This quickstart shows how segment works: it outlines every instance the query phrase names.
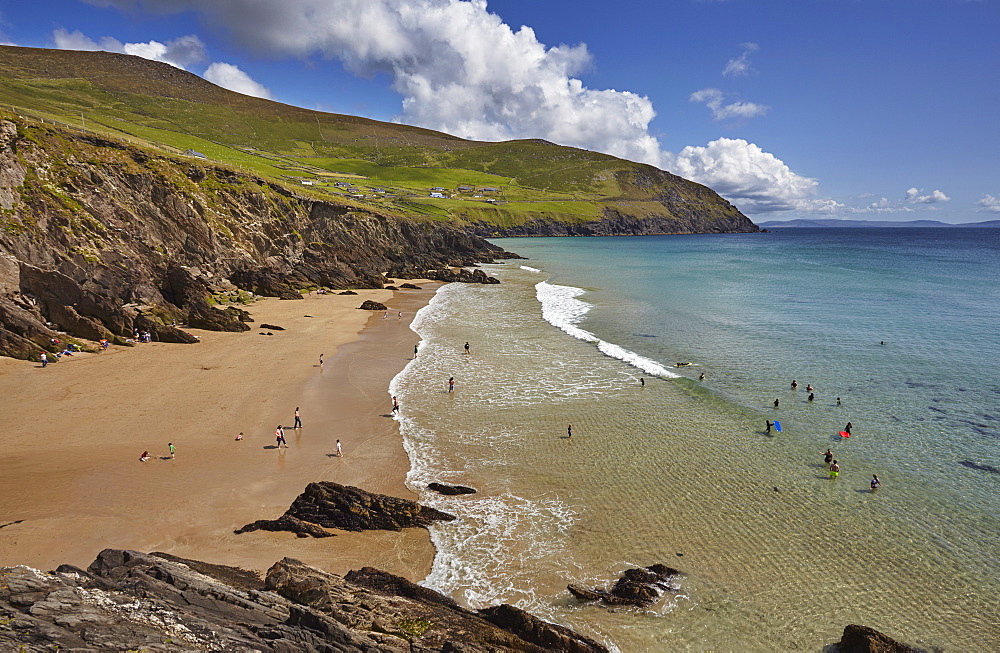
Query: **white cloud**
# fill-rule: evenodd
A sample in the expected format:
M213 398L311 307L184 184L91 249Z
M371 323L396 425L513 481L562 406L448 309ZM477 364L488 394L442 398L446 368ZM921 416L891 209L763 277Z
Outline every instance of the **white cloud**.
M53 31L53 38L57 49L93 51L103 51L128 54L166 63L182 69L205 60L206 56L204 43L195 35L188 35L163 43L156 41L151 41L144 43L124 43L112 37L105 36L96 42L78 30L71 32L61 28Z
M764 115L770 107L750 102L736 102L724 105L725 94L721 90L713 88L707 88L692 93L689 99L692 102L703 103L712 111L714 120L719 121L732 118L750 118Z
M747 211L753 213L792 210L816 212L830 212L840 206L831 200L815 199L818 180L797 175L781 160L757 146L742 139L720 138L703 147L687 146L671 159L670 166L676 174L709 186Z
M994 196L989 194L984 194L980 200L976 202L976 206L980 207L978 211L985 212L1000 213L1000 198Z
M279 2L250 2L240 0L88 0L93 4L133 10L139 7L158 12L197 11L205 25L227 35L235 44L267 56L309 58L317 55L342 62L346 69L360 75L387 74L403 100L399 121L478 140L538 138L653 164L714 188L748 213L783 210L830 212L841 206L830 199L816 199L818 181L794 173L779 158L744 140L719 139L703 147L686 147L677 155L664 150L648 127L656 114L649 98L630 91L588 88L579 77L592 63L586 44L546 46L527 25L514 29L488 10L486 0L290 0ZM705 89L703 99L718 120L760 116L768 107L750 102L728 102L718 89ZM725 67L727 77L751 73L749 56L758 46L747 42L742 53Z
M255 81L247 74L235 65L219 62L211 64L203 75L205 79L229 90L260 98L271 99L272 95L266 87Z
M749 61L749 55L757 50L759 46L756 43L748 42L743 44L742 43L743 51L738 57L729 60L722 72L724 77L745 76L755 72Z
M932 204L950 201L950 199L946 194L939 190L935 190L926 195L920 195L924 190L912 187L906 191L906 201L909 203Z

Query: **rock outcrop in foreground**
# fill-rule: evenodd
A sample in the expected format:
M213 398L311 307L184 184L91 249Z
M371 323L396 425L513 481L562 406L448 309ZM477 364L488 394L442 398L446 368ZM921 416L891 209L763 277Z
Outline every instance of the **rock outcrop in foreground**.
M49 574L23 566L0 568L0 650L35 652L57 650L146 651L307 652L376 651L394 652L435 651L460 653L565 651L583 653L606 651L599 643L506 605L474 612L463 608L446 596L387 573L366 568L343 577L323 572L286 557L271 567L263 581L253 572L157 554L107 549L85 571L65 564Z
M454 516L406 499L369 492L356 487L325 481L309 484L281 517L275 520L259 520L236 530L236 534L259 530L295 532L299 537L327 537L332 535L319 527L352 531L375 530L399 530L412 527L426 527L435 521L453 521Z

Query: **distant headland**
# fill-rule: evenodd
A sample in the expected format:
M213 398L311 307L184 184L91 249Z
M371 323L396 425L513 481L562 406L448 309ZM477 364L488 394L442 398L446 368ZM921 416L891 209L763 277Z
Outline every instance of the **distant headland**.
M786 221L770 221L758 223L761 228L771 229L780 228L995 228L1000 227L1000 220L992 220L979 222L954 224L931 220L895 221L853 220L833 219L795 219Z

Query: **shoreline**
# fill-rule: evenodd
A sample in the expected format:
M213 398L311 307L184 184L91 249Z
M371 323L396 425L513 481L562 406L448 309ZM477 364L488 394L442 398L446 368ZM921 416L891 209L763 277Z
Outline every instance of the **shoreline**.
M409 362L418 336L408 327L417 309L427 304L440 284L419 280L424 290L359 290L357 295L311 295L300 301L263 300L247 307L255 321L247 333L194 331L203 341L191 346L157 343L115 348L100 354L80 354L42 370L37 363L0 358L0 396L14 397L0 494L10 498L0 509L0 564L22 564L46 570L65 563L86 567L104 547L152 551L263 571L286 555L338 575L369 564L418 582L428 574L435 553L427 530L336 532L336 538L300 539L289 533L232 533L253 520L278 517L310 482L327 480L413 500L418 497L404 485L410 465L396 421L389 414L388 382ZM368 298L390 305L390 317L356 308ZM274 450L274 429L282 423L289 449ZM295 407L301 406L303 429L291 429ZM261 322L286 327L262 337ZM342 440L344 457L334 457L336 439ZM176 459L169 458L167 442L177 445ZM146 464L137 460L144 449L153 456Z

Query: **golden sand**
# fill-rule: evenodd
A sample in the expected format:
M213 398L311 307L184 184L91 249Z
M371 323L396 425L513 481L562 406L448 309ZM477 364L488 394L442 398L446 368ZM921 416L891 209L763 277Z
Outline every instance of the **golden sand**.
M86 567L104 547L159 551L210 562L263 570L285 555L338 574L369 564L417 581L426 575L434 552L427 533L423 528L394 532L337 533L336 538L302 539L292 534L260 532L234 535L233 530L258 519L278 518L309 482L327 480L415 500L403 483L410 465L389 408L388 382L411 359L417 336L407 327L416 310L427 303L438 284L423 282L424 291L361 290L358 295L310 295L302 301L264 300L248 307L255 320L252 331L238 334L190 330L202 339L195 345L152 343L65 358L43 369L36 363L0 358L0 402L4 423L0 465L0 565L24 564L47 570L63 563ZM390 305L389 317L356 309L367 298ZM274 449L276 425L283 424L288 448ZM303 429L291 429L297 405L302 413ZM286 328L261 336L261 322ZM344 457L335 456L337 438L342 442ZM147 463L138 460L145 449L153 456ZM176 458L169 457L168 442L176 446Z

